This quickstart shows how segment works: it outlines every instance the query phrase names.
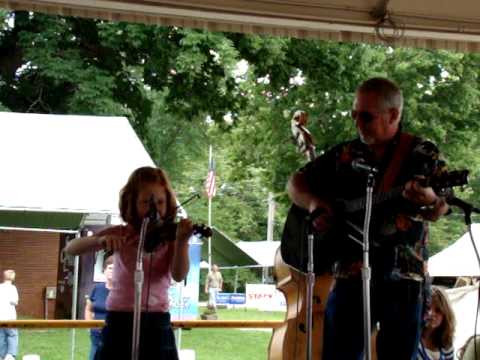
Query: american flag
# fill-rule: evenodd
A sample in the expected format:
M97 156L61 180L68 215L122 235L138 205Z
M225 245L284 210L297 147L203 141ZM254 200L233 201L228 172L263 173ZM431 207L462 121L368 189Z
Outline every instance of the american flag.
M207 177L205 183L205 190L207 195L209 199L213 198L216 194L216 187L215 168L215 164L213 158L211 158L209 162L209 168Z

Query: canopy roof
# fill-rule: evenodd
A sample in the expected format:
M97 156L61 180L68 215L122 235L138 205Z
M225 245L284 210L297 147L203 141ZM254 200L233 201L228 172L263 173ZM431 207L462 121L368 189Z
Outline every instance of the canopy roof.
M396 45L405 46L449 49L466 52L480 50L480 0L431 0L413 1L391 0L313 0L309 1L291 0L186 0L101 0L97 1L85 0L0 0L0 7L17 10L27 10L74 16L178 26L208 29L214 31L223 31L253 33L265 33L280 36L309 37L339 41L372 42L381 42L375 31L380 23L385 35L392 35L391 29L397 30L394 37Z
M243 267L259 265L254 258L244 251L233 241L225 234L213 227L212 229L213 233L211 241L212 255L212 263L216 264L220 267L229 267L236 266ZM202 260L208 260L208 246L202 246Z
M270 267L274 266L275 253L280 245L280 241L241 241L235 242L229 238L226 234L213 227L212 246L212 263L216 264L220 267L224 268L235 267ZM200 266L208 268L208 263L204 262L208 259L208 250L206 246L202 246L202 259L205 260Z
M111 117L29 114L0 112L0 166L2 173L0 180L0 226L51 229L77 229L86 215L118 215L118 198L120 190L133 170L141 166L154 166L153 162L126 118L122 117Z
M258 264L267 267L273 267L274 265L275 254L277 250L280 245L280 241L240 241L236 243L236 245L255 260Z
M431 276L443 276L447 277L470 276L480 276L480 266L477 260L473 246L468 231L454 243L440 252L431 257L428 262L428 269ZM480 224L472 224L472 231L476 247L480 252Z

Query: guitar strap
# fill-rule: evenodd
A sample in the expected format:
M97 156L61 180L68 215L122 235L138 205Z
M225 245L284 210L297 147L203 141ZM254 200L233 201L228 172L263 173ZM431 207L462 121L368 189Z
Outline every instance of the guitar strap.
M385 172L381 182L377 190L378 192L382 192L384 193L388 191L392 188L399 173L402 167L404 161L408 154L416 137L408 133L401 132L389 164Z

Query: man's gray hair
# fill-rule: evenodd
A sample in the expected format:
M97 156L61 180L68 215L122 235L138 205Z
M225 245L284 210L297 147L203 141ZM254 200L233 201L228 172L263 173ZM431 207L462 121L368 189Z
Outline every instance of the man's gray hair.
M397 84L392 81L388 79L379 77L375 77L367 80L360 85L357 89L357 92L368 93L373 93L379 96L384 109L395 108L399 109L401 115L403 108L403 96L401 91Z

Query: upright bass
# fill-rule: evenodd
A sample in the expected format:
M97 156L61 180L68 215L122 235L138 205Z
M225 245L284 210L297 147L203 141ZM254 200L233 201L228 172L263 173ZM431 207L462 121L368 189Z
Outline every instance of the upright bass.
M309 213L293 204L289 211L282 236L282 244L275 256L274 275L278 289L285 295L287 310L284 324L273 331L269 346L269 360L288 360L307 359L307 344L308 338L306 321L307 317L306 298L307 289L306 264L307 253L304 249L307 226L305 220ZM312 354L313 359L321 359L323 346L323 322L327 298L334 281L332 275L326 271L317 275L313 292L313 301L312 312L313 317L312 336L313 341ZM292 134L299 151L305 155L308 160L313 160L315 156L315 148L312 135L306 128L308 114L303 111L296 111L291 121ZM322 251L315 249L315 264L321 265L317 269L324 268L326 259L322 259ZM285 264L282 254L288 261L289 265Z

